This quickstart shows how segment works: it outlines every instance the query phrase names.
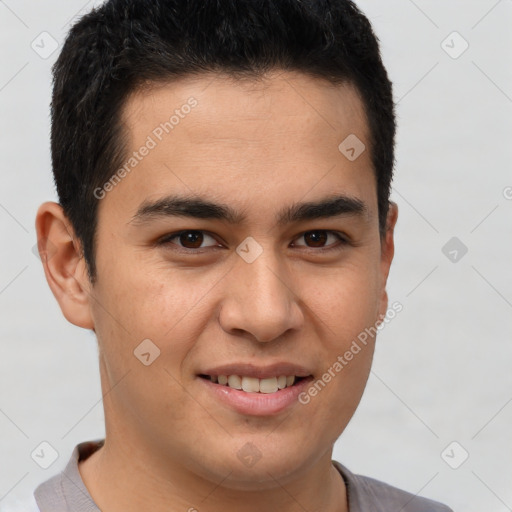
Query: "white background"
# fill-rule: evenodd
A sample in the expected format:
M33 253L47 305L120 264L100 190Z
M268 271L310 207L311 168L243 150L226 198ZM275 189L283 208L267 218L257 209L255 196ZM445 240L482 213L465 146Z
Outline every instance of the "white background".
M504 196L512 197L512 100L512 0L364 0L357 3L369 17L381 41L383 57L395 87L398 119L397 164L392 198L401 208L396 234L396 255L389 281L390 302L400 301L405 309L380 333L373 371L360 407L335 448L334 458L355 471L446 503L459 512L512 511L512 272L512 202ZM59 51L43 60L30 46L44 30L61 44L74 16L95 6L95 2L48 0L44 2L6 0L0 2L0 121L1 125L0 250L0 496L5 502L31 492L35 486L63 468L77 442L104 437L103 415L95 339L92 334L66 322L45 281L40 261L33 253L35 212L42 201L56 199L52 183L49 144L50 69ZM61 455L47 471L36 465L29 455L43 441L48 441ZM441 250L455 236L469 249L455 264ZM453 466L460 462L464 449L470 456L458 469L452 469L440 455L453 440L460 444L447 458ZM454 59L441 47L444 40L453 57L465 44L453 31L457 31L470 46L462 55Z

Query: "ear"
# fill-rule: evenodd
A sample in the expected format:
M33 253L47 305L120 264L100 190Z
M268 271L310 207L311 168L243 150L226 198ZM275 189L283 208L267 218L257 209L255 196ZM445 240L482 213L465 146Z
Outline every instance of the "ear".
M383 319L387 313L388 305L388 296L386 288L390 268L394 255L394 230L398 216L398 207L396 203L390 201L386 222L385 234L381 238L381 259L380 263L381 271L381 294L379 312L379 318Z
M90 295L92 286L87 275L87 268L82 253L80 244L69 221L60 205L53 202L46 202L39 207L36 218L36 229L39 252L47 281L66 319L73 324L88 329L93 329L94 325L90 308Z

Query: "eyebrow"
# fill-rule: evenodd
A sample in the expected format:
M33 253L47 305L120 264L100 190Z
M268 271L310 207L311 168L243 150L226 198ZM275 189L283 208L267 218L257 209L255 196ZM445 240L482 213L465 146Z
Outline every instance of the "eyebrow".
M172 217L187 217L191 218L220 220L235 225L241 224L248 218L245 214L234 209L229 205L213 202L204 197L171 195L164 197L152 202L144 201L130 221L130 223L138 225L147 223L156 219ZM296 203L279 211L276 218L277 224L281 226L292 223L343 216L363 216L368 213L368 208L365 203L358 198L344 195L335 195L316 201Z

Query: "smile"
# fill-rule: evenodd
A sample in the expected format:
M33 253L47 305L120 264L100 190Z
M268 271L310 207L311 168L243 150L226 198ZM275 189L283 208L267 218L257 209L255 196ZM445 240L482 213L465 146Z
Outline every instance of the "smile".
M229 375L220 374L218 375L198 374L197 382L202 386L205 393L218 404L244 416L274 416L290 408L299 403L298 397L310 384L313 379L313 375L305 376L280 376L257 378L258 377L233 374Z

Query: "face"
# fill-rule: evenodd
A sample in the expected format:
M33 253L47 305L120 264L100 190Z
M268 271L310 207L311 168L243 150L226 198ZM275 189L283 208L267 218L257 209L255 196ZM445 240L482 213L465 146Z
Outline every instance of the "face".
M223 486L248 489L270 485L274 478L285 479L331 456L332 446L351 418L360 400L370 370L374 341L371 337L349 361L344 355L362 331L376 324L387 308L385 285L392 256L392 228L382 240L379 234L376 183L370 160L369 134L360 97L351 86L334 86L298 73L271 74L263 81L235 81L219 75L207 75L137 92L126 102L123 117L128 135L127 167L100 192L96 253L97 281L90 289L89 312L99 342L102 380L105 398L106 429L152 456L154 465L170 462L183 470L216 482L227 476ZM338 147L352 133L351 145Z

